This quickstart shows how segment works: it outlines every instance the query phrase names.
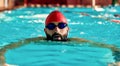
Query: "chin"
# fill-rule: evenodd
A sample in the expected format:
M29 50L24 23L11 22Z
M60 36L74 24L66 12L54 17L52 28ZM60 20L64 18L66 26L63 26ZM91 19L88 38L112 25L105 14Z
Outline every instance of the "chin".
M51 36L48 34L46 34L47 38L47 40L56 41L67 41L67 35L66 35L62 37L63 36L59 37L55 37Z
M52 37L52 40L55 41L61 41L62 38L60 37Z

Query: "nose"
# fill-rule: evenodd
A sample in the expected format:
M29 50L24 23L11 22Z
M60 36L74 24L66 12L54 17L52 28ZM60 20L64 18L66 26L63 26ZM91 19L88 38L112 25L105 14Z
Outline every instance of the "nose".
M57 27L56 26L54 30L55 30L56 33L57 31L59 34L60 29Z

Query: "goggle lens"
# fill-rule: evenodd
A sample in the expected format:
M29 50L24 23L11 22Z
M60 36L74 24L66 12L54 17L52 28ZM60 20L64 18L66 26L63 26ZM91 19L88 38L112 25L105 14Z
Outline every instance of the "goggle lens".
M57 27L60 29L62 29L66 27L68 25L65 23L61 23L63 22L59 23L58 25L53 24L55 23L50 23L45 27L48 28L50 30L52 30L56 28Z

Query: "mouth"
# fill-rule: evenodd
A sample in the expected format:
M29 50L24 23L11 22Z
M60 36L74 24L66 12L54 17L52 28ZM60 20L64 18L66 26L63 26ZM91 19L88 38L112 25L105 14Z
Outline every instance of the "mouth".
M62 37L60 35L56 34L57 35L53 35L52 39L53 37L53 40L58 41L62 39Z

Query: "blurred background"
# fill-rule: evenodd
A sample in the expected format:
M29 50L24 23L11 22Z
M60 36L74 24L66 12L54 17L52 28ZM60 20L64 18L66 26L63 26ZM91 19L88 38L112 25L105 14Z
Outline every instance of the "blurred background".
M118 5L120 4L120 0L0 0L0 11L7 10L19 7L24 7L22 6L26 7L28 6L35 7L103 7L111 5L113 6Z

